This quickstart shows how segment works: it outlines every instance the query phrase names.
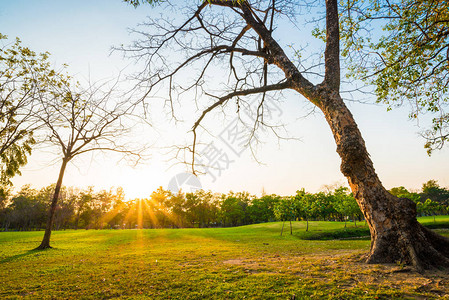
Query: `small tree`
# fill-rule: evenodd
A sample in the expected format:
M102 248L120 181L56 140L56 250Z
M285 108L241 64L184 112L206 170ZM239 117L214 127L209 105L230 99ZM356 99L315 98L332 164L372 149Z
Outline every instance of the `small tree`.
M297 202L296 202L294 197L286 197L284 198L279 200L276 204L274 208L274 212L275 216L278 220L283 221L283 223L281 231L282 236L283 232L285 221L289 221L290 223L290 234L292 234L292 220L295 220L297 216Z
M274 195L263 195L262 197L254 199L248 207L247 210L252 223L269 222L275 220L274 209L279 201L281 201L281 197L273 194Z
M104 92L98 87L90 85L88 89L82 89L78 83L75 87L70 86L68 78L60 75L57 80L52 81L51 84L45 84L46 92L40 97L41 112L34 116L41 121L46 127L47 142L59 148L61 152L61 165L54 191L50 208L44 237L38 249L50 248L50 236L54 221L54 217L65 171L68 163L72 161L76 156L94 151L115 151L135 158L137 162L141 158L140 151L131 151L122 140L124 136L130 133L130 128L125 119L126 117L131 115L132 106L125 102L118 103L113 100L113 89Z
M111 209L107 213L102 216L102 221L107 223L108 227L116 229L118 228L122 228L124 219L125 217L124 213L125 203L125 195L124 191L122 187L115 188L115 193L112 192L112 188L109 193L111 200Z
M223 225L228 226L232 226L243 225L245 220L245 209L247 205L243 200L238 193L229 192L231 193L222 195L222 201L220 206L221 212L221 217L223 221Z
M314 204L316 199L314 195L307 193L306 193L304 189L297 191L295 197L296 207L298 216L299 216L306 220L306 231L310 230L309 229L309 219L316 217L317 213L317 206Z
M348 217L351 216L353 217L355 225L356 227L356 217L361 213L359 208L355 199L349 192L348 188L344 187L340 187L335 190L333 194L336 199L336 207L335 207L338 212L344 216L345 226L346 229L346 222Z
M183 190L179 190L176 194L170 193L170 197L167 200L167 204L170 209L171 219L173 226L177 227L177 228L181 227L185 227L187 221L186 220L187 213L186 212L186 195L181 191Z
M420 202L417 204L417 208L420 212L425 214L426 215L433 215L434 221L435 223L436 221L436 220L435 216L439 210L440 211L442 208L442 206L438 204L440 203L434 201L430 199L426 199L424 202Z
M437 181L434 180L430 180L425 183L422 186L421 201L425 201L426 199L430 199L444 205L449 205L449 191L447 188L441 187L440 186Z

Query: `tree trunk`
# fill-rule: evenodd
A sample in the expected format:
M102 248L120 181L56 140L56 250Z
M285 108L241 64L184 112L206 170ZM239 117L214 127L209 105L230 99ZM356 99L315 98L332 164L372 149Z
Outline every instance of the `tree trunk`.
M416 218L416 204L408 199L394 197L384 188L375 171L372 162L366 149L365 143L351 113L347 108L339 94L340 82L340 65L338 5L338 0L326 0L326 37L325 60L325 77L323 83L316 85L305 79L295 65L290 61L280 45L273 39L270 31L262 24L253 18L253 14L248 5L242 5L243 16L246 21L258 34L264 41L265 45L269 50L272 59L271 63L279 67L285 74L286 78L291 84L290 88L295 90L321 109L332 131L337 147L337 152L341 159L341 171L347 179L353 193L370 229L371 237L371 248L366 261L372 263L391 263L399 261L405 263L411 263L419 270L432 266L449 266L449 239L438 235L419 224Z
M292 236L292 223L290 219L290 233Z
M347 178L354 195L370 229L371 237L371 247L367 259L367 263L389 263L400 262L413 265L419 270L433 266L449 266L449 239L440 236L419 224L416 218L416 204L408 199L395 197L384 188L375 171L372 162L366 149L364 141L352 116L337 91L323 88L320 92L319 107L323 112L333 134L337 147L337 152L341 159L341 171Z
M281 235L282 237L284 227L285 221L283 221L281 232L280 236Z
M49 212L44 236L42 241L39 247L36 248L36 250L40 250L44 249L51 248L50 244L50 240L51 232L54 221L55 213L57 205L57 203L60 191L62 184L65 169L69 160L66 156L63 160L60 170L54 193L52 200L51 206Z
M273 39L271 33L265 26L254 19L251 11L248 6L242 5L243 16L246 21L258 34L264 41L265 45L269 50L272 59L271 63L282 69L291 87L321 109L332 131L337 147L337 152L341 159L341 170L347 179L353 193L370 229L371 237L371 248L366 261L372 263L393 263L399 261L412 264L419 270L432 266L449 266L449 239L438 235L419 224L416 218L416 204L408 199L394 197L384 188L375 171L364 142L352 115L341 98L339 93L340 81L338 0L326 0L326 37L325 60L325 77L323 83L315 85L303 77L295 65L290 61L280 45Z

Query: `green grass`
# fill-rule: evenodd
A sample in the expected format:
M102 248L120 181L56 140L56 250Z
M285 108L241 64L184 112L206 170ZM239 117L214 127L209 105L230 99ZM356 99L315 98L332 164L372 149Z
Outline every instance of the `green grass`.
M421 274L398 272L401 266L367 265L359 261L369 248L370 239L344 239L346 235L358 236L366 234L366 228L353 229L353 222L346 231L342 222L309 222L310 231L305 233L305 222L293 222L293 235L289 235L289 224L285 222L284 235L280 236L282 223L277 222L232 228L198 229L131 230L86 230L54 232L52 236L53 249L42 251L29 251L39 244L44 232L0 232L0 299L35 298L102 299L118 298L141 299L294 299L307 299L311 297L323 299L346 299L433 298L448 292L448 276L441 273ZM449 221L447 217L437 217L437 223L444 224ZM419 220L426 224L434 223L432 217ZM445 235L448 231L440 230ZM334 240L328 238L344 238Z

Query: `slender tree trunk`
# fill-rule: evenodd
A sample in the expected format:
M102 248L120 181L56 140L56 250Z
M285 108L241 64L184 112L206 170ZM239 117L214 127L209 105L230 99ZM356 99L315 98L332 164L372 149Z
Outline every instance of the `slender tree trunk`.
M54 221L55 213L57 205L59 195L62 184L63 178L65 171L65 169L69 160L69 159L65 157L63 159L58 178L55 188L49 212L44 236L42 241L39 247L35 248L40 250L44 249L51 248L50 244L50 240L51 232Z
M347 228L347 221L346 217L344 218L345 224L344 228Z
M337 151L341 159L341 171L347 178L354 195L370 229L371 235L371 247L366 261L370 263L391 263L399 261L412 264L419 270L432 266L449 266L449 239L440 236L418 223L416 217L416 204L407 198L398 198L392 195L384 188L375 171L364 141L350 112L337 92L328 89L322 92L319 106L323 112L332 131L337 145Z
M309 222L307 217L306 219L306 231L308 231L309 227Z
M283 221L281 232L280 236L281 235L282 237L284 227L285 221Z
M290 219L290 233L292 236L292 223Z

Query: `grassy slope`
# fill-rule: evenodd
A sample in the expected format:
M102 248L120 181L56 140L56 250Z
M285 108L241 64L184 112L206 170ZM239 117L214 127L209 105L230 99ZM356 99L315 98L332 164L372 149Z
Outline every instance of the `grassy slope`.
M435 297L449 292L449 276L437 271L424 275L400 272L400 266L367 265L360 262L360 256L369 249L369 239L339 240L302 240L311 236L336 232L339 236L344 223L332 222L310 222L311 233L304 233L305 222L294 222L294 235L290 236L287 222L283 236L279 236L282 223L270 223L231 228L206 229L87 231L83 230L55 232L52 237L55 249L44 251L28 251L38 245L43 232L0 232L0 298L112 298L116 297L133 298L168 298L193 299L216 298L302 299L312 296L319 298L336 298L365 299L397 297ZM449 217L438 217L438 223L449 223ZM433 218L423 218L422 223L433 223ZM447 236L447 231L439 230Z

